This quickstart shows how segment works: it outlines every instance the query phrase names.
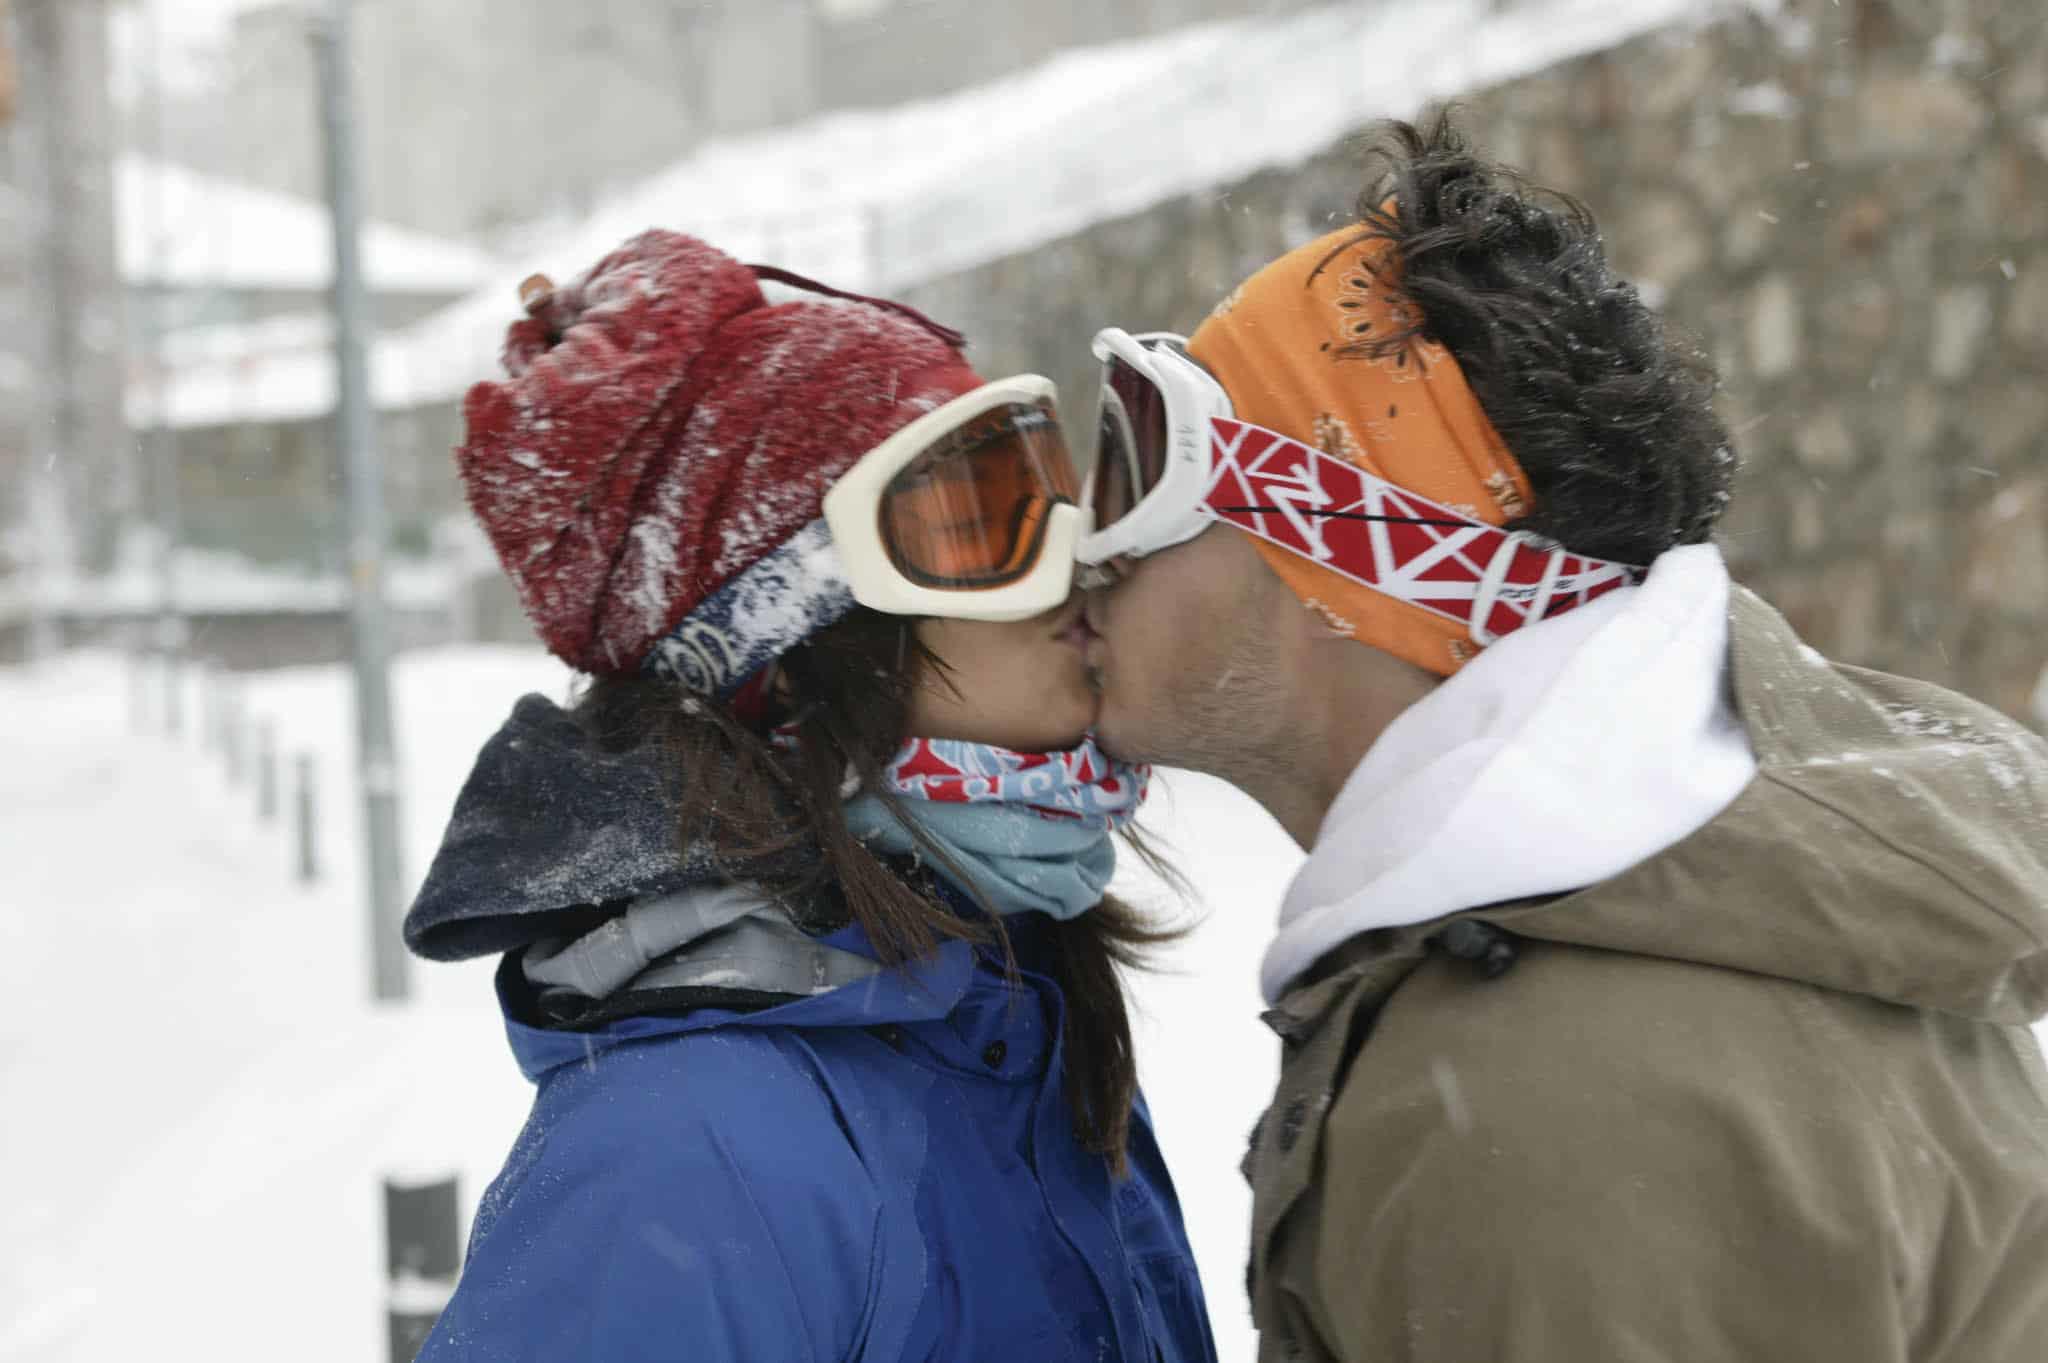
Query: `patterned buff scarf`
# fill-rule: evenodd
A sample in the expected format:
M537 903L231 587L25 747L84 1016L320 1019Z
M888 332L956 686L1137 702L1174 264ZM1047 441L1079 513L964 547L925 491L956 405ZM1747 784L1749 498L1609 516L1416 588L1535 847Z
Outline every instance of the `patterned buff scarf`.
M1098 905L1115 869L1113 832L1129 824L1148 791L1150 768L1112 761L1089 739L1070 751L1031 754L959 740L913 739L899 752L884 773L892 794L918 804L915 815L920 830L974 880L973 886L1001 913L1039 911L1063 920L1074 917ZM915 855L919 849L901 822L874 794L861 794L847 802L846 816L853 835L877 850L894 855Z

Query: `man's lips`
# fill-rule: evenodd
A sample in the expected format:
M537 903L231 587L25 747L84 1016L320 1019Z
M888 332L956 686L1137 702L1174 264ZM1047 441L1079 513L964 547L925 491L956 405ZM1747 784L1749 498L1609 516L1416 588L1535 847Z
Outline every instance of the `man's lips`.
M1077 610L1072 617L1057 633L1055 637L1062 642L1084 651L1097 636L1090 625L1085 612Z
M1087 633L1083 648L1084 656L1092 670L1099 668L1106 643L1101 614L1101 603L1095 595L1091 594L1085 598L1081 624Z

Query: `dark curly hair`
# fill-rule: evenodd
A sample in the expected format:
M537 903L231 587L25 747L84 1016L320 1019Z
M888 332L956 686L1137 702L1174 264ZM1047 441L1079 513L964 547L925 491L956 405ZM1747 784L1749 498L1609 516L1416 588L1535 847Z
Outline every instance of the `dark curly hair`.
M1364 238L1388 240L1399 277L1391 282L1413 303L1417 321L1407 332L1346 347L1360 355L1390 352L1417 335L1447 347L1537 495L1531 514L1511 524L1590 555L1642 565L1672 547L1707 540L1730 497L1737 462L1728 433L1712 406L1717 376L1698 346L1673 339L1633 285L1612 273L1594 217L1577 198L1531 184L1516 172L1479 158L1446 109L1422 128L1405 122L1384 123L1373 140L1368 181L1357 207Z

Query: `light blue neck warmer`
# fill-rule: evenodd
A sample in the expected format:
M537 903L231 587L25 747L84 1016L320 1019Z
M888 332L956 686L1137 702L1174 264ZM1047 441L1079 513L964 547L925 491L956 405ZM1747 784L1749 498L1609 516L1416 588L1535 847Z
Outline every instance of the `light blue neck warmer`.
M1110 831L1084 821L1046 818L1021 805L996 802L958 804L927 800L905 800L925 836L974 880L966 889L981 893L999 913L1038 911L1062 920L1074 918L1099 904L1115 869L1115 850ZM916 856L920 850L900 820L874 794L862 794L844 805L848 826L853 835L878 852Z

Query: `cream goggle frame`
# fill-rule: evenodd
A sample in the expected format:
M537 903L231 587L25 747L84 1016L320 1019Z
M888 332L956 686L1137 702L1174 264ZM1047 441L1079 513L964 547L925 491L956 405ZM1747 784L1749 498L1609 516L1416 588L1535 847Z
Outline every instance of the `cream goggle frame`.
M1090 525L1055 409L1056 386L1041 375L1021 375L988 383L916 419L870 450L838 480L823 501L823 512L856 602L887 613L1001 621L1023 619L1064 603L1072 583L1075 549Z

